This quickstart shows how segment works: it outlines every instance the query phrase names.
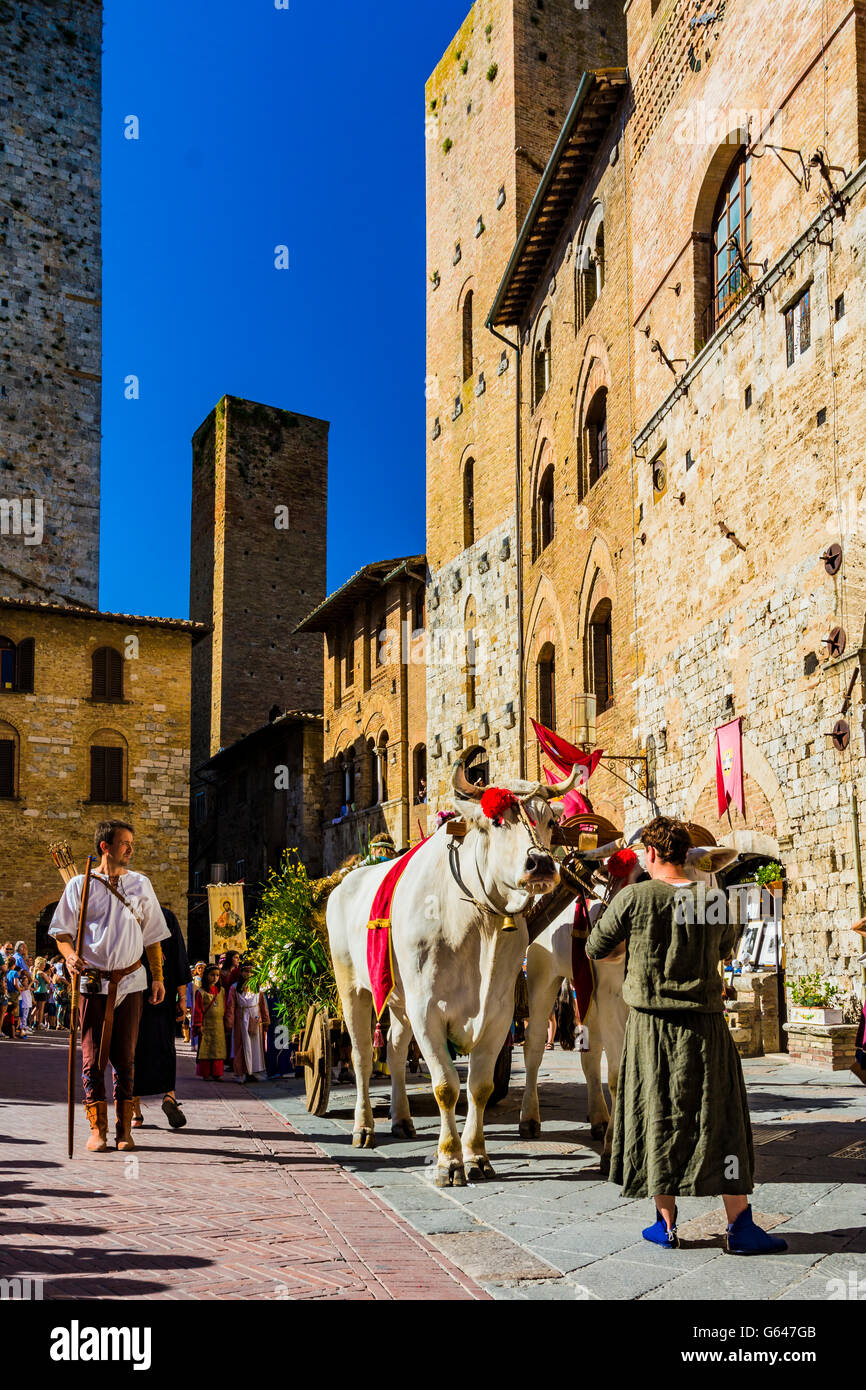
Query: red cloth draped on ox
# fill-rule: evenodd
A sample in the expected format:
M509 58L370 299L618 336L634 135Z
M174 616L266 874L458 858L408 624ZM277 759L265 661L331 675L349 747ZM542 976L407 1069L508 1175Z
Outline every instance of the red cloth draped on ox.
M592 962L586 954L586 944L590 929L590 920L585 895L581 891L577 898L572 933L572 977L577 1010L581 1023L584 1023L592 1001L595 987L595 974Z
M391 913L394 893L396 886L409 862L427 840L422 840L393 863L379 887L373 901L367 934L367 962L370 976L376 1019L380 1019L394 987L394 975L391 945Z

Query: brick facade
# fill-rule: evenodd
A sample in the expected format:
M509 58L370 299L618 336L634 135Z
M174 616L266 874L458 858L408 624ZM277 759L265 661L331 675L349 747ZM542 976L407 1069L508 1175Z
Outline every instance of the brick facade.
M2 390L0 394L0 594L55 601L69 599L97 606L98 594L101 326L100 158L102 10L101 0L0 2L0 101L6 114L0 146L0 235L3 269L0 291Z
M424 555L368 564L300 624L301 633L325 633L322 860L324 873L329 873L352 854L365 853L370 839L385 830L391 834L397 848L416 842L427 829L427 804L420 800L427 774L425 673L428 667L427 638L424 607L426 568Z
M34 641L33 691L0 691L0 752L13 745L14 795L0 797L0 842L3 848L3 874L0 886L0 928L4 939L23 937L31 950L37 943L37 922L47 926L43 913L58 901L64 885L47 852L52 840L68 840L79 868L93 848L92 835L98 821L113 817L132 821L136 834L135 866L151 878L161 901L170 906L186 929L189 745L190 646L204 631L186 622L101 614L9 599L0 601L0 634L15 644ZM113 803L92 800L91 747L121 749L121 798ZM92 655L105 646L119 653L122 686L118 698L93 698Z
M520 762L518 702L515 677L519 648L517 481L515 474L517 353L486 330L484 322L529 206L585 67L615 64L624 44L622 8L606 1L581 11L569 0L550 0L541 8L531 0L478 0L426 85L427 180L427 548L430 571L430 666L428 678L428 743L443 752L430 758L431 801L446 801L451 763L470 733L493 767L516 775ZM454 647L454 634L476 632L475 708L467 710L468 655Z
M193 665L192 747L194 768L217 751L264 724L272 707L319 711L322 707L322 643L319 635L293 636L295 626L326 594L327 422L230 396L225 396L194 435L191 567L191 616L213 627L213 638L195 651Z

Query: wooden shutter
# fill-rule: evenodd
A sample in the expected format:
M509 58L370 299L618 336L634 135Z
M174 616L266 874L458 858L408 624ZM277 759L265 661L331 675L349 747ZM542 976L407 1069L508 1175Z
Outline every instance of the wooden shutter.
M23 693L34 693L35 640L31 639L25 639L18 644L16 656L16 690Z
M15 741L10 739L1 739L0 744L0 797L9 798L15 796Z
M95 746L91 748L91 802L119 803L124 800L123 775L123 748Z
M103 647L94 652L92 660L92 699L97 700L121 700L123 696L123 661L120 653L113 648Z

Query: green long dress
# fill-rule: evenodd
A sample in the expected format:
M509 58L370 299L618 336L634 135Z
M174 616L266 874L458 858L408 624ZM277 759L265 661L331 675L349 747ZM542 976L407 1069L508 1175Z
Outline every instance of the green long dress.
M586 953L594 960L605 957L623 940L628 944L623 1000L630 1006L616 1096L610 1180L622 1186L624 1196L749 1194L753 1189L754 1150L742 1067L725 1019L719 962L732 953L736 925L698 918L713 918L712 910L701 913L698 889L655 880L627 887L618 894L589 936Z

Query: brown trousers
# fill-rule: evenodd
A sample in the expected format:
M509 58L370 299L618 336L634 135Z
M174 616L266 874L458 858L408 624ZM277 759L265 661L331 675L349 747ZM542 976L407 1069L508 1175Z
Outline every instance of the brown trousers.
M114 1071L114 1101L131 1100L134 1095L134 1060L142 1006L143 992L135 991L127 994L115 1007L109 1053L109 1060ZM82 1050L84 1097L87 1104L106 1099L104 1071L98 1070L98 1057L107 995L81 996L80 1019Z

